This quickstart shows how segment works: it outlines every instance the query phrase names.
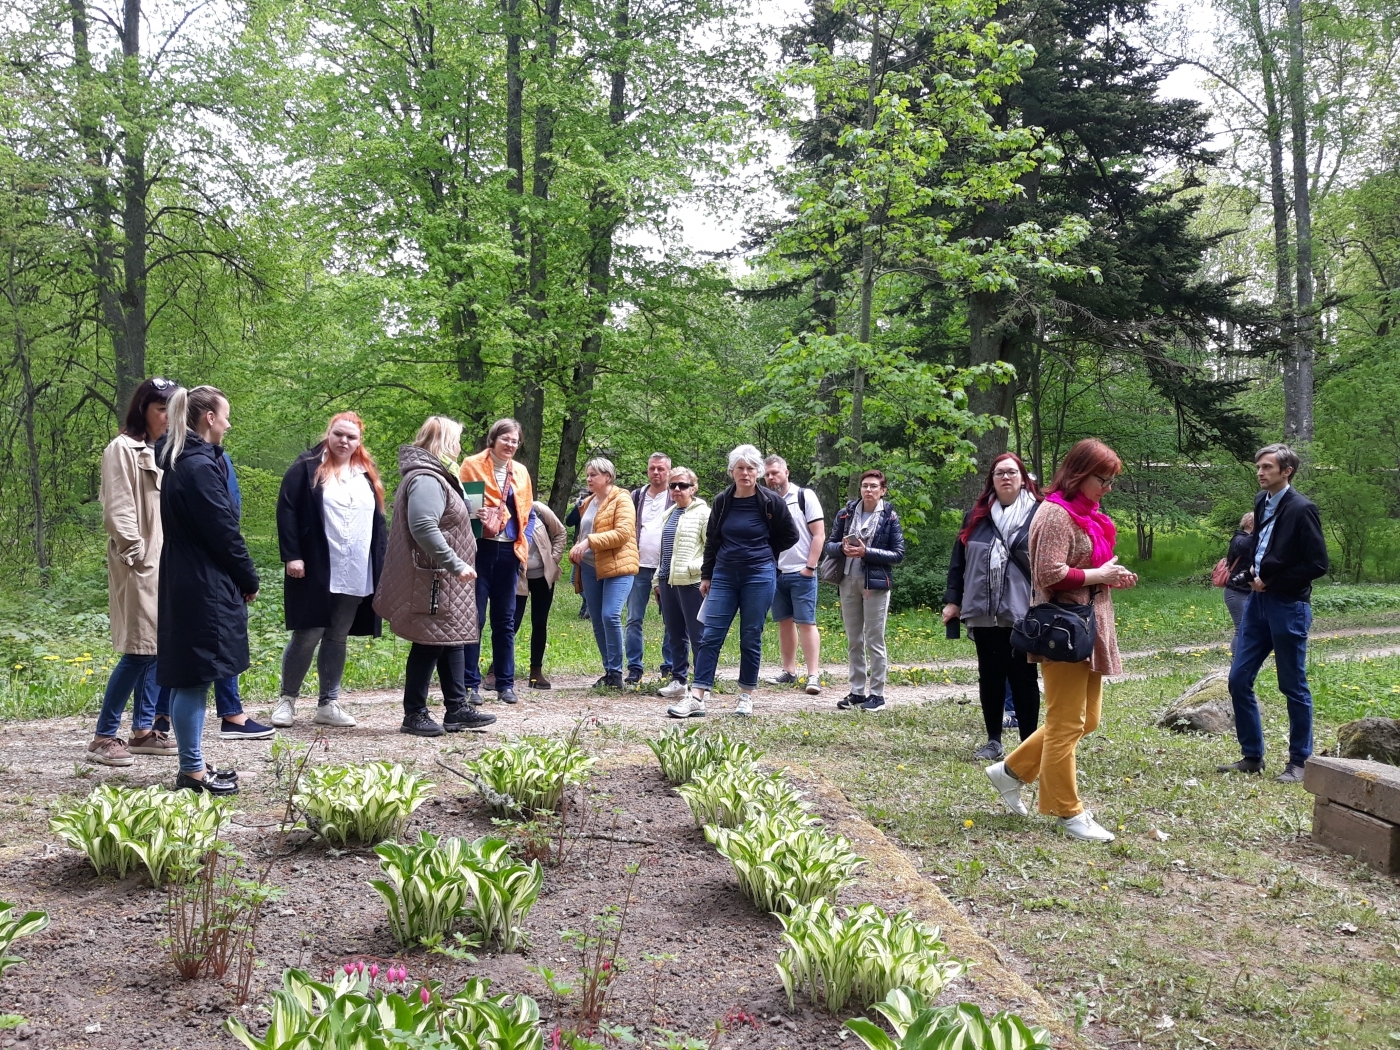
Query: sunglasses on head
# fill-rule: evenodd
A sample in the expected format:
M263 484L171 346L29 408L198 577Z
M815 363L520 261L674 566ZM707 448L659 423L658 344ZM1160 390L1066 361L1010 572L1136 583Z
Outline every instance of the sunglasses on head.
M673 490L676 489L685 490L693 487L691 483L685 482L670 482L668 487Z
M151 383L155 390L164 392L178 388L179 384L177 382L161 377L152 377Z

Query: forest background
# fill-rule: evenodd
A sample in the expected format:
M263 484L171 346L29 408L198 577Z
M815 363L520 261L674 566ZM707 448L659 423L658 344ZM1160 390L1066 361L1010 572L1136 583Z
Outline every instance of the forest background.
M395 451L430 413L459 417L479 444L493 418L516 415L540 497L562 510L588 456L609 455L634 485L654 448L697 470L707 493L723 485L724 453L742 439L787 456L795 477L818 486L830 515L864 465L880 465L916 541L904 603L935 605L951 530L990 454L1010 446L1044 479L1070 444L1088 434L1108 440L1127 465L1110 505L1138 562L1151 561L1159 534L1207 536L1191 546L1207 566L1254 493L1252 450L1284 437L1306 451L1301 486L1322 505L1338 581L1400 581L1400 334L1400 13L1389 0L1217 0L1183 10L1131 0L812 0L782 8L733 0L28 0L0 2L0 404L0 573L11 598L101 571L99 459L134 384L150 373L222 387L233 405L230 439L254 533L268 531L280 473L340 409L356 410L392 487ZM738 233L721 251L696 249L695 228L708 224ZM1189 72L1197 99L1173 98L1170 88Z

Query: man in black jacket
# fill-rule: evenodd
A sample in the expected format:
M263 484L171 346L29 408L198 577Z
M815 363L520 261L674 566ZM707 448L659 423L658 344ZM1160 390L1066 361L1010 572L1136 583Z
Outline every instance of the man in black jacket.
M1263 729L1254 684L1261 665L1272 650L1275 656L1279 690L1286 696L1290 728L1288 760L1278 782L1301 783L1304 765L1312 750L1312 701L1306 678L1306 648L1311 619L1311 583L1328 571L1328 558L1317 506L1290 486L1299 464L1298 455L1287 445L1273 443L1256 453L1256 472L1261 491L1255 500L1255 526L1248 575L1252 589L1236 636L1229 686L1243 759L1217 768L1222 772L1261 773L1265 765Z

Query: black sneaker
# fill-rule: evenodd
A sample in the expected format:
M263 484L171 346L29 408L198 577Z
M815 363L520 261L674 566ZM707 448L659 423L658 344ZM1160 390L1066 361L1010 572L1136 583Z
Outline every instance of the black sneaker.
M638 671L629 671L621 686L630 691L638 691L642 677L642 672Z
M658 668L658 676L664 679L673 678L672 667L669 663L663 663Z
M879 695L870 695L860 706L861 710L867 712L877 712L883 710L886 706L884 698Z
M496 716L468 705L464 705L446 712L442 725L443 730L449 733L464 731L483 731L496 721ZM404 732L410 731L405 728Z
M225 719L221 720L220 738L227 740L262 740L273 736L277 733L274 727L261 724L250 718L240 725Z
M986 761L993 762L1001 760L1004 756L1004 749L1001 741L989 740L975 751L973 757L973 761Z
M405 715L400 729L400 733L422 737L438 737L444 734L443 727L433 720L425 708Z
M836 705L839 710L848 710L862 706L865 701L865 697L852 692L840 700L838 700Z
M1285 784L1300 783L1304 783L1304 766L1290 761L1286 765L1284 770L1281 774L1274 778L1275 782Z
M1216 767L1218 773L1229 773L1233 772L1256 775L1262 773L1265 767L1265 760L1261 758L1254 759L1248 758L1243 758L1234 763L1220 765Z
M197 793L204 792L216 797L225 797L237 795L239 791L238 782L230 780L216 779L207 775L204 779L194 778L183 772L179 772L175 785L176 790L190 790Z
M603 691L621 691L623 687L623 680L620 673L610 673L604 675L593 683L592 689Z
M497 698L500 702L510 705L516 704L518 699L514 688L508 687L498 691Z
M468 703L474 706L480 706L484 704L484 697L478 688L473 688L466 698Z

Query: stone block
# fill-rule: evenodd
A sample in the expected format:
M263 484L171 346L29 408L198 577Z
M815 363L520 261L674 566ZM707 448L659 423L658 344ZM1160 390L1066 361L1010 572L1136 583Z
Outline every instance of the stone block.
M1377 717L1366 717L1341 725L1338 730L1339 754L1345 758L1368 759L1400 766L1400 719Z
M1228 688L1228 671L1217 671L1207 675L1186 689L1158 721L1158 726L1184 732L1198 732L1210 734L1224 734L1234 730L1234 711Z
M1357 858L1384 874L1400 874L1400 826L1318 797L1315 801L1312 836L1314 841L1333 850Z
M1400 767L1372 761L1312 756L1305 765L1304 789L1315 795L1394 824L1400 824Z

